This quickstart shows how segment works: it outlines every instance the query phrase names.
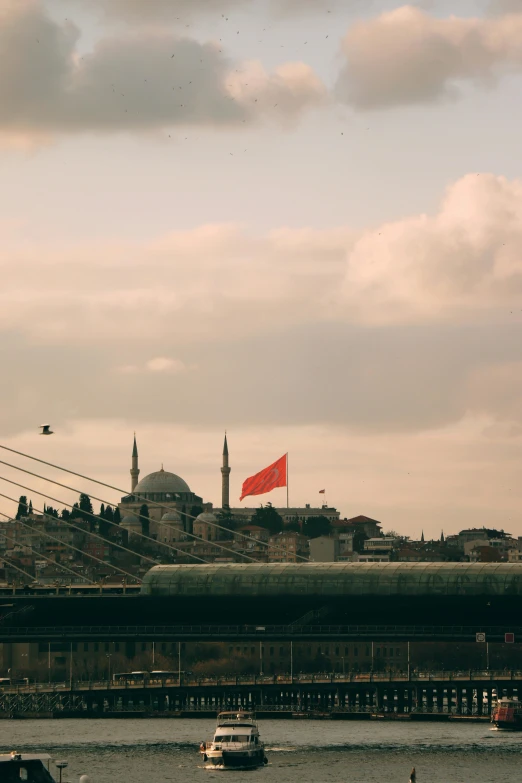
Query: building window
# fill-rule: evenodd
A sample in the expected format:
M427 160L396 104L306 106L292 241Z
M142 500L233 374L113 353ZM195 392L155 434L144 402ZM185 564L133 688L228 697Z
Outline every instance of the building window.
M401 648L396 648L396 657L400 657L401 652L400 649Z
M353 650L353 653L354 657L358 657L358 647L355 646Z
M251 650L250 651L252 655L255 654L255 647L251 647Z
M106 653L109 652L110 647L109 643L106 642L104 648L104 650Z
M146 651L147 647L147 644L144 642L142 642L141 646L141 650L144 651Z
M273 656L274 654L274 647L272 647L274 646L270 647L269 652L270 656Z
M84 643L84 652L88 652L89 648L89 645L86 641L86 643Z
M66 657L64 656L55 656L54 661L55 665L65 665L66 663Z
M349 647L345 646L344 651L344 653L345 657L349 655Z
M94 644L94 652L98 652L99 650L99 644L100 643L96 642Z
M284 649L285 648L281 647L279 649L279 656L282 657L284 656Z
M338 657L340 654L340 649L341 648L337 647L335 649L335 655Z
M381 649L379 648L377 648L376 653L377 657L380 657L381 651Z

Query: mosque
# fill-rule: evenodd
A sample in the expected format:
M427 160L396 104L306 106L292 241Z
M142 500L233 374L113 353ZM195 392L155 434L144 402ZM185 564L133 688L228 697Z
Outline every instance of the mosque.
M134 436L130 474L131 478L131 494L122 498L118 505L121 517L121 527L127 530L129 535L142 532L142 521L139 517L142 506L147 505L150 522L149 535L160 541L168 543L180 541L186 531L201 534L196 528L203 528L214 531L211 525L219 522L213 511L212 503L204 502L201 497L192 492L186 481L176 474L164 470L163 465L160 470L147 475L139 480L140 469L136 437ZM225 434L222 459L222 509L229 509L229 479L231 470L228 463L228 442Z
M221 480L222 496L220 509L214 509L212 503L206 502L192 491L186 481L176 474L161 469L146 476L139 480L138 450L135 436L133 445L130 474L131 478L131 493L123 498L118 505L121 517L121 526L130 534L143 532L142 521L139 517L143 505L147 506L150 521L149 535L161 542L169 543L182 541L186 533L192 533L206 541L215 541L219 530L214 526L219 523L218 514L224 510L232 513L237 524L248 524L257 507L230 508L230 473L228 443L225 435L222 455ZM285 523L296 520L302 523L307 517L322 515L328 517L332 521L338 520L340 515L337 509L324 505L319 507L308 504L304 507L276 508Z

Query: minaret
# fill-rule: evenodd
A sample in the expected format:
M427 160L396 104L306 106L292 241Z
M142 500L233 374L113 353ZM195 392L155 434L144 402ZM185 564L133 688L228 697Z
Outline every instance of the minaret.
M229 459L227 439L225 432L223 451L223 464L221 469L222 477L222 509L229 508L229 478L231 470L229 466L228 457Z
M136 441L136 436L134 433L134 439L132 455L132 466L130 471L131 477L131 493L133 493L135 488L137 484L140 471L138 467L138 453Z

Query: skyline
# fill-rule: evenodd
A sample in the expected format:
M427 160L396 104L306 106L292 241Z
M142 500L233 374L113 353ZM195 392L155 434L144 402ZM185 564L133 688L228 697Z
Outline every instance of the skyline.
M0 196L2 369L0 442L118 486L127 486L133 430L137 430L142 474L164 467L182 476L199 495L219 506L222 435L229 435L232 506L244 480L287 451L290 455L290 504L320 503L319 489L347 518L363 513L408 536L421 527L430 538L449 530L486 525L522 535L520 474L522 449L521 263L522 237L522 166L521 155L522 2L463 0L456 16L445 0L406 5L387 0L349 4L311 0L306 3L233 0L213 3L154 0L105 3L82 0L31 0L5 3L0 12L0 48L7 80L0 86ZM43 420L52 424L53 438L39 439L37 427Z

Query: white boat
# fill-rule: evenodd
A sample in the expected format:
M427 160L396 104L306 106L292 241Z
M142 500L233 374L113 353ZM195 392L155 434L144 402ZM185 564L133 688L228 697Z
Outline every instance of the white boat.
M210 743L202 742L200 746L200 751L207 768L232 769L246 769L259 767L268 763L265 753L264 745L260 740L258 727L253 712L223 712L218 715L217 725L213 739Z
M0 780L3 783L19 783L22 781L25 783L56 783L51 773L51 756L44 754L40 754L18 753L15 751L8 754L0 754Z

